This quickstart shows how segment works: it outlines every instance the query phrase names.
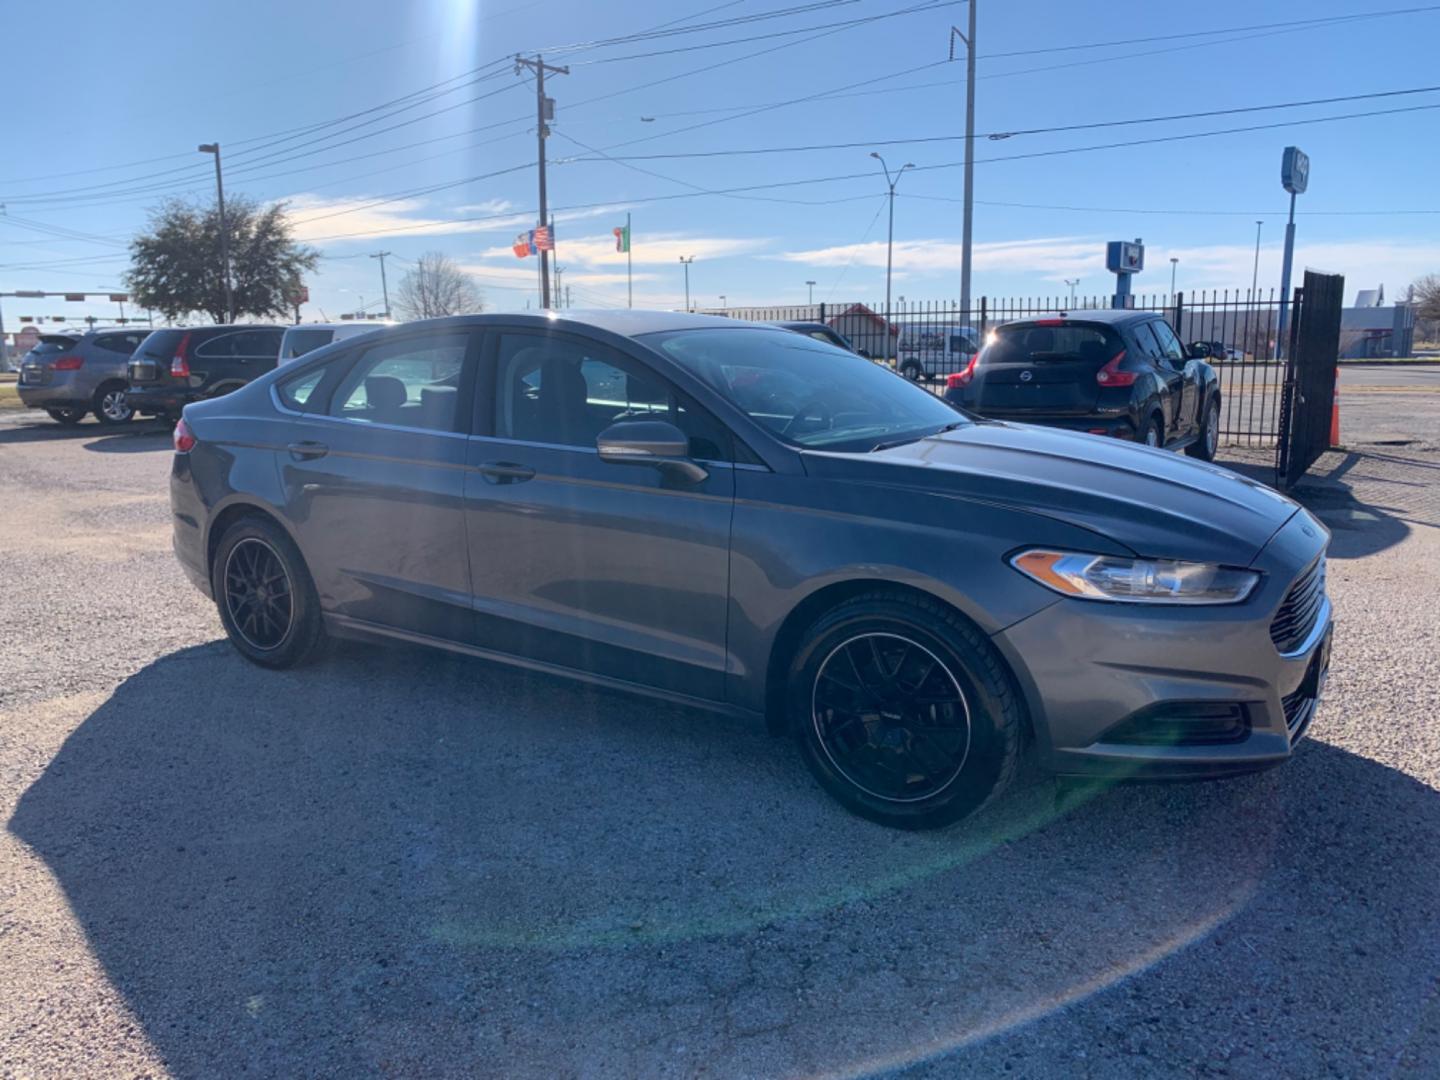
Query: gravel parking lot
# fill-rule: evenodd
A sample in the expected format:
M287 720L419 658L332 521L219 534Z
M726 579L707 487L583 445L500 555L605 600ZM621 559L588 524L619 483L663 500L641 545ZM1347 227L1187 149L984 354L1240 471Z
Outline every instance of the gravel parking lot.
M1297 759L1267 774L1221 783L1072 790L1029 775L1013 795L954 833L899 835L848 816L815 787L791 747L743 724L488 664L417 651L349 647L317 669L272 674L247 665L224 642L213 608L186 583L168 548L168 431L138 424L120 434L0 412L0 969L0 1076L863 1076L1435 1075L1440 1039L1440 395L1407 394L1401 408L1358 407L1347 430L1351 452L1327 454L1300 493L1334 528L1330 586L1340 615L1329 694Z

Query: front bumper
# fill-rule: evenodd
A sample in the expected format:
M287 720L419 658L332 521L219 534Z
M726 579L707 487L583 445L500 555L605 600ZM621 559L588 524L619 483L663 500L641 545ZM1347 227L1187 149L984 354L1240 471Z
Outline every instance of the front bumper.
M1254 593L1241 604L1210 607L1146 606L1063 599L1000 633L995 640L1019 677L1031 709L1041 766L1059 775L1139 779L1187 779L1232 775L1271 767L1287 760L1311 722L1328 674L1333 609L1326 598L1303 642L1283 655L1270 637L1270 623L1296 578L1323 552L1326 531L1303 510L1294 516L1252 564L1264 577ZM1199 709L1231 711L1237 719L1226 736L1203 739L1175 735L1174 717Z

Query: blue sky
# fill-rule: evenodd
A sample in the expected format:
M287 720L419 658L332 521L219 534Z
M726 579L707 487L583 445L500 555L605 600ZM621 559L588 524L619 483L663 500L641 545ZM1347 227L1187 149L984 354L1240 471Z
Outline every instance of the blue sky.
M566 48L667 25L667 31L795 7L804 0L578 3L568 0L276 2L218 5L151 0L146 4L9 5L0 193L0 290L116 288L126 263L123 245L164 193L212 196L211 163L194 146L218 138L225 153L227 191L289 201L297 232L325 255L310 284L309 320L380 302L377 250L388 250L391 287L420 252L443 250L476 274L491 308L536 304L536 262L509 253L536 208L533 84L500 59L541 49L572 71L549 82L557 107L548 186L574 306L624 305L627 272L609 231L633 215L635 306L678 306L684 301L680 255L695 256L690 282L697 304L804 303L812 279L817 302L884 297L886 184L868 151L877 147L893 168L914 162L897 187L894 293L918 300L958 296L964 63L947 63L949 27L966 19L966 6L931 0L851 0L780 18L632 43ZM1070 154L1048 152L1347 113L1440 105L1440 92L1160 123L980 139L976 149L975 296L1060 295L1073 277L1082 293L1107 293L1103 241L1144 237L1149 269L1136 283L1138 293L1166 291L1174 256L1180 289L1248 287L1258 218L1262 218L1261 287L1277 285L1286 200L1277 179L1282 148L1293 141L1312 156L1311 192L1301 198L1297 263L1347 274L1347 294L1383 283L1391 299L1418 274L1440 270L1440 108ZM1221 0L1185 6L1134 1L980 0L977 131L988 134L1390 91L1435 84L1440 10L1293 28L1266 25L1427 5L1394 0ZM5 300L8 330L18 314L82 314L78 303ZM850 147L740 155L654 157L837 143ZM728 45L719 42L808 28L805 32ZM448 79L437 91L366 113ZM83 310L108 317L115 307L94 301ZM364 114L305 134L293 130Z

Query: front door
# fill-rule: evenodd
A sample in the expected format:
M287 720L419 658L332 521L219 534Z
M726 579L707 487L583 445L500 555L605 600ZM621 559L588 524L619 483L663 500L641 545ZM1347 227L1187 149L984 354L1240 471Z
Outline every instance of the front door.
M1196 435L1199 425L1199 372L1195 361L1187 356L1186 351L1171 327L1162 318L1151 322L1151 327L1172 370L1180 374L1179 384L1175 387L1176 401L1176 422L1173 438L1184 438Z
M490 378L478 380L476 418L467 456L466 495L478 644L551 664L704 699L721 700L724 693L730 526L735 485L727 432L637 359L580 336L534 330L496 332L488 349ZM611 424L624 419L667 419L690 435L692 456L704 463L709 475L696 483L665 474L651 466L606 463L597 456L596 437Z
M326 612L369 624L451 640L468 641L473 624L465 533L464 485L468 411L458 405L476 361L475 334L436 330L385 340L279 383L280 401L304 416L286 426L287 444L277 448L289 522L293 523ZM329 378L317 378L323 369L338 366Z

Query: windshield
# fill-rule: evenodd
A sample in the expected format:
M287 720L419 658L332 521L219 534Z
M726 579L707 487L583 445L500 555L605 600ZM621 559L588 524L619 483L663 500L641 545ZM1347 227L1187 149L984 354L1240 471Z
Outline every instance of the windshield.
M738 327L689 330L646 335L640 339L682 365L751 417L786 442L803 447L839 451L869 451L878 445L920 438L966 420L960 414L932 394L871 361L827 343L779 329Z

